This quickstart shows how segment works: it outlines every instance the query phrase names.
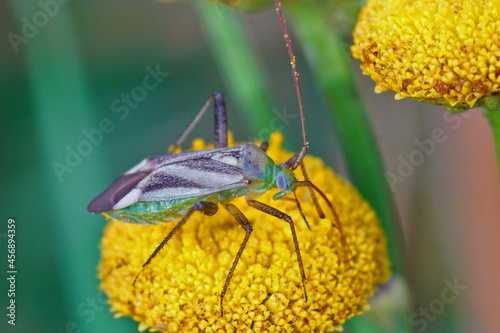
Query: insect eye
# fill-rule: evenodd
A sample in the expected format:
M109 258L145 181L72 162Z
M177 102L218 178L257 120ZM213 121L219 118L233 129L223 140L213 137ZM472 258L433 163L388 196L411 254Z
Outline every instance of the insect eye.
M276 183L279 190L281 191L285 191L287 189L287 185L285 177L282 175L278 175Z

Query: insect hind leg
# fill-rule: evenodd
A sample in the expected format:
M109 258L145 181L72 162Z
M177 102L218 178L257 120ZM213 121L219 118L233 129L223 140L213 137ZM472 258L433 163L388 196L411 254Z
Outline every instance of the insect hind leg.
M222 93L216 92L212 95L214 99L214 113L215 135L215 148L224 148L228 147L228 130L227 115L224 97Z
M174 145L168 152L172 153L182 146L181 145L199 122L210 106L211 103L214 102L214 110L215 132L215 144L216 148L226 148L228 145L228 134L227 115L223 93L218 92L214 92L209 98L193 120L184 131Z
M218 208L216 204L209 202L204 201L200 201L195 203L181 220L177 224L171 231L157 247L143 265L141 271L137 275L132 285L136 285L135 284L140 275L144 270L151 262L155 256L159 253L166 244L195 211L199 211L208 216L212 216L217 212Z

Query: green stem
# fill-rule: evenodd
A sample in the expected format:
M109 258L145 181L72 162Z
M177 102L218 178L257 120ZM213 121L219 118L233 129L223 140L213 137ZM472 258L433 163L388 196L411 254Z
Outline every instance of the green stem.
M270 126L273 113L273 102L263 74L244 33L238 18L233 8L215 2L203 1L194 1L195 6L211 38L210 42L216 62L222 73L231 94L237 102L252 133L258 135L257 139L267 139L267 137L261 137L264 129Z
M485 109L485 114L489 121L493 131L496 145L497 156L498 160L499 174L500 172L500 108L493 110L489 109Z
M402 235L394 203L385 177L384 168L376 141L355 84L355 80L352 72L346 45L330 24L323 9L315 3L305 4L300 2L288 7L297 33L314 76L330 108L332 119L340 137L351 180L357 187L361 193L371 204L380 218L388 239L390 256L394 271L403 272L403 258Z
M69 321L81 330L95 331L99 328L108 331L120 325L119 331L130 330L129 322L122 321L118 322L104 312L96 315L97 320L87 323L82 317L78 319L74 315L74 311L91 298L95 298L98 293L95 269L99 256L98 244L104 220L100 219L99 223L85 210L88 200L100 190L105 182L103 172L106 168L106 157L101 149L90 146L91 156L79 155L80 160L75 163L76 157L72 157L72 165L68 161L68 146L75 151L78 143L84 142L81 130L93 130L100 121L94 117L94 107L87 88L87 84L79 51L73 6L60 4L58 15L48 18L49 23L38 28L36 34L21 45L30 81L31 95L34 110L36 131L36 152L32 155L39 158L39 171L42 176L39 184L33 184L33 190L42 191L39 199L44 203L43 213L38 213L35 220L26 222L43 225L45 234L33 234L31 239L44 243L47 248L51 248L49 235L55 239L54 245L57 249L52 259L57 265L58 271L31 273L35 284L41 284L38 288L41 297L62 297L66 305L61 310L65 321L73 317L77 322ZM25 17L33 17L33 13L41 13L40 5L36 2L29 2L10 0L21 30ZM54 289L40 289L50 281L45 278L50 276ZM35 258L40 254L32 253ZM44 251L43 258L48 256ZM93 159L98 162L89 163Z

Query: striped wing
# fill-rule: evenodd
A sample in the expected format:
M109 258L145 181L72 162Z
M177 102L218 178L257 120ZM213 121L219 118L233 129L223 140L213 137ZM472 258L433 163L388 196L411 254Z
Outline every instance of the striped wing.
M99 213L114 209L115 210L126 207L138 202L162 201L197 197L243 186L249 182L244 177L242 169L244 150L245 145L228 148L196 151L152 157L146 159L117 179L88 205L88 210L95 213Z

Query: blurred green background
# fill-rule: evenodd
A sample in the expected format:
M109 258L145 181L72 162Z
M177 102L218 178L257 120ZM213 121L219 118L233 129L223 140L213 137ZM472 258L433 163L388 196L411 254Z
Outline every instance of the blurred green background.
M0 2L1 45L0 50L0 204L2 215L0 234L0 258L3 278L0 284L1 332L135 332L138 325L129 318L113 319L103 293L97 289L96 267L99 259L99 242L105 222L103 216L93 216L85 210L88 202L114 179L146 156L165 154L213 91L225 91L230 125L237 142L264 138L243 116L243 108L231 94L234 89L222 71L199 13L190 2L162 3L151 1L84 1L60 4L57 11L44 22L40 12L47 12L41 1L12 1ZM425 329L408 318L409 326L419 332L500 332L496 311L500 306L500 293L495 285L500 279L500 194L492 135L479 109L460 116L448 116L443 109L409 100L394 102L391 92L375 96L372 82L361 75L358 62L350 59L347 39L341 46L350 61L385 163L385 171L395 173L419 146L415 143L431 138L433 129L441 128L448 138L396 185L392 191L402 223L406 252L404 256L408 285L413 295L410 313L425 318L419 311L441 298L447 282L456 280L467 288L459 297L426 320ZM297 114L296 98L280 22L271 8L258 14L238 14L273 98L272 108ZM339 173L348 178L350 174L325 100L313 79L299 44L294 43L300 75L311 154L320 156ZM10 217L16 221L16 311L16 327L8 326L5 311L7 304L7 221ZM286 125L287 147L296 151L301 145L300 124L297 116ZM149 71L159 68L164 74L154 89L140 90ZM213 137L212 116L207 116L195 134L211 141ZM231 9L212 4L222 20L235 14ZM96 134L104 119L108 119L108 133ZM138 96L128 107L123 98L133 92ZM85 133L94 133L94 143L90 144ZM70 151L83 151L85 156L77 157ZM68 165L72 165L54 172L54 166ZM40 23L34 30L25 22ZM263 110L267 117L275 115L272 110ZM294 38L292 20L289 27Z

